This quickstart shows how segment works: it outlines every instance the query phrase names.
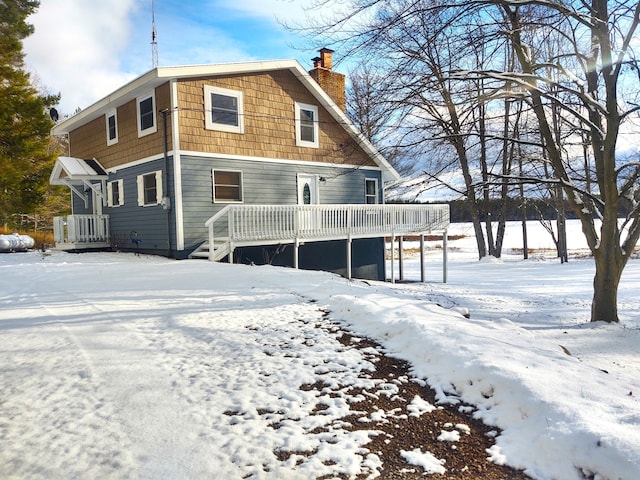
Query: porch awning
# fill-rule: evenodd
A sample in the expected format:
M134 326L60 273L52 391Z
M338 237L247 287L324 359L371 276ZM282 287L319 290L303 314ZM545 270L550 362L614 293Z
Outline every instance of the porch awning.
M96 159L91 159L87 160L71 157L60 156L56 161L52 172L50 176L50 184L55 185L81 185L87 182L108 180L108 174Z
M108 174L96 159L87 160L71 157L60 156L56 161L52 172L50 176L50 185L64 185L68 187L84 201L86 208L89 203L88 191L93 191L102 202L103 206L107 204L106 194L106 182L108 179Z

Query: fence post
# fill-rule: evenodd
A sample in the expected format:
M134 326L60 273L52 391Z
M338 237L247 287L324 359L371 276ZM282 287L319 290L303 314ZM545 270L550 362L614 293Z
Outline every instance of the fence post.
M67 217L67 234L68 242L73 243L77 242L76 233L76 217L77 216L71 215Z

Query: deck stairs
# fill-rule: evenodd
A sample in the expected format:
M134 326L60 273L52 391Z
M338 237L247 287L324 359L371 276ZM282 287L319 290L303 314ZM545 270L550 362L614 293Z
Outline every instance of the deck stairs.
M230 248L230 241L228 237L224 237L220 238L215 238L213 244L215 248L211 249L209 241L205 241L190 254L188 258L197 259L204 259L217 262L221 261L229 254Z

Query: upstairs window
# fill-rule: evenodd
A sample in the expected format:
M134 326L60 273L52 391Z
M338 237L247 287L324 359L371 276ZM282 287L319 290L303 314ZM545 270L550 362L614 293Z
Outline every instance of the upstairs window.
M138 197L138 206L148 206L162 204L162 171L156 171L146 174L140 175L137 177Z
M318 120L318 107L313 105L304 104L296 102L295 107L296 144L298 146L318 148L319 144L318 135L319 135Z
M138 126L138 136L141 137L152 133L157 132L155 108L155 97L153 92L149 94L141 97L138 97L137 102Z
M106 114L106 120L107 145L110 146L118 142L117 114L117 112L115 109Z
M365 179L365 204L378 204L378 183L377 179Z
M216 170L212 170L213 186L213 199L214 203L234 202L243 202L242 171L234 171Z
M243 96L243 92L216 87L204 85L205 111L205 129L224 131L235 133L244 133Z
M124 194L123 181L121 178L120 180L109 182L107 185L107 203L109 207L115 207L124 205Z

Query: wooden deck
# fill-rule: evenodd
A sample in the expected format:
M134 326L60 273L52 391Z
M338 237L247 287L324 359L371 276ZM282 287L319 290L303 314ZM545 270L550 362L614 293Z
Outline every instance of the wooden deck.
M352 204L326 204L322 205L228 205L206 222L209 234L208 239L191 257L206 257L212 261L219 261L226 257L232 262L234 249L243 246L277 244L294 244L294 267L298 268L298 248L300 244L307 242L347 239L347 277L351 279L351 243L353 239L362 238L390 237L393 243L396 237L441 233L446 247L446 231L449 225L449 205L418 205L394 204L382 205ZM394 279L393 254L392 248L392 280ZM446 269L443 277L446 282Z

